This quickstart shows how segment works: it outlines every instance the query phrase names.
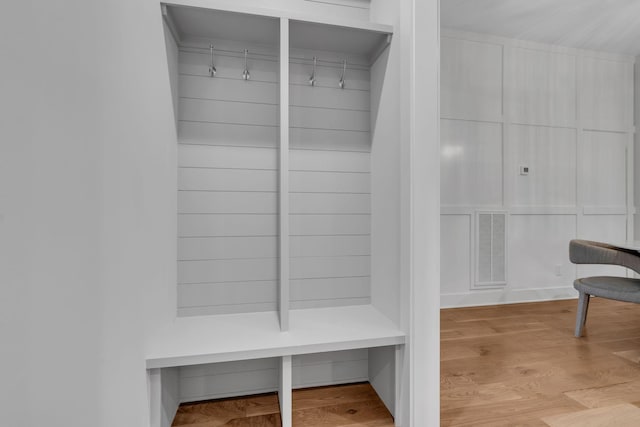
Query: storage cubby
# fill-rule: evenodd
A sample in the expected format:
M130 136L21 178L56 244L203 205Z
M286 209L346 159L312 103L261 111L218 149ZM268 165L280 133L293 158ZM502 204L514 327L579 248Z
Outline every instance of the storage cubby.
M165 37L177 132L177 318L150 340L147 363L152 386L152 412L164 414L153 426L164 426L179 402L279 391L283 426L291 426L291 389L364 381L369 381L393 414L396 406L396 375L402 362L405 331L400 327L400 233L399 208L400 169L397 122L377 120L385 100L392 109L398 74L388 73L392 27L364 22L328 23L245 8L214 10L182 4L163 5Z
M278 123L278 57L279 19L195 8L168 7L167 14L171 19L177 51L177 71L178 209L178 315L204 315L277 310L278 251L277 247L278 183L277 179L278 159L277 133ZM248 79L244 79L245 49ZM215 76L210 75L212 63L215 68Z
M363 30L295 21L290 21L290 162L289 166L290 228L290 255L291 259L290 298L292 309L371 304L371 117L370 68L373 56L385 44L384 35L377 37Z

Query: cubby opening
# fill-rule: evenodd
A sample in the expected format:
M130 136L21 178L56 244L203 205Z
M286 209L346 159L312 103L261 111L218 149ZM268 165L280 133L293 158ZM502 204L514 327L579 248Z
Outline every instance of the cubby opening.
M371 304L371 120L371 63L375 54L385 46L385 37L362 30L294 21L290 21L290 163L289 167L290 227L290 308L294 309Z
M167 7L165 11L165 26L171 36L169 41L177 74L174 79L176 104L178 155L177 311L179 316L222 314L277 310L278 250L278 148L279 20L274 18L188 7Z

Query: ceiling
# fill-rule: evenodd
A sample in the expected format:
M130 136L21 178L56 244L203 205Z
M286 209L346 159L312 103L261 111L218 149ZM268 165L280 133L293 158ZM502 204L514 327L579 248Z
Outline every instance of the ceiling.
M494 35L578 48L634 55L640 55L640 0L441 0L441 27L446 28Z

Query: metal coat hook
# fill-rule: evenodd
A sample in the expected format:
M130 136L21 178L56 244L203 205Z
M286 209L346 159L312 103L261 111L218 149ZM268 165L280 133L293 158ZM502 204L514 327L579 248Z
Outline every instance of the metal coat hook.
M339 87L342 89L344 89L345 85L345 80L347 64L346 58L343 62L343 68L342 75L339 81Z
M209 71L210 77L214 77L216 74L217 70L214 63L214 45L210 44L211 63L209 69Z
M247 66L247 61L248 49L245 49L244 52L244 69L242 73L242 76L244 80L249 80L250 78L250 73Z
M316 69L317 57L314 56L313 59L313 71L309 79L309 84L312 86L314 86L316 81Z

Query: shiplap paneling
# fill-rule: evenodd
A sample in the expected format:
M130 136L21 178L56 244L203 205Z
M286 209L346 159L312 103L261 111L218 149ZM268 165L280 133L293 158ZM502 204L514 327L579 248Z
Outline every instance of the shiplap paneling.
M512 53L512 59L507 67L510 71L509 77L513 89L509 91L509 103L511 120L516 123L546 125L575 126L576 118L576 56L545 51L515 48Z
M178 238L205 237L244 236L275 236L277 233L277 215L240 215L236 214L216 215L186 214L178 214ZM344 224L338 224L343 228L347 225Z
M264 214L277 214L277 193L273 192L219 192L197 191L180 191L178 194L178 213L203 214L231 214L235 213Z
M248 236L244 237L208 237L182 238L178 239L178 261L213 259L230 259L253 258L272 258L277 256L277 239L273 236Z
M502 125L498 123L476 122L460 120L441 120L441 204L446 205L466 205L489 206L503 205L503 190L502 186L503 176L503 148Z
M249 311L267 311L276 309L277 285L275 280L269 281L230 282L214 283L204 283L182 284L178 285L178 315L197 315L228 314Z
M252 360L180 367L180 394L182 402L187 402L270 392L277 390L279 372L277 358Z
M366 173L342 173L318 171L292 171L289 173L290 185L290 192L295 193L357 193L370 194L371 190L370 175Z
M252 126L275 126L277 115L277 105L273 104L264 104L240 102L220 101L216 100L184 98L181 97L179 103L179 120L191 122L223 123ZM308 119L306 114L300 114L300 120L303 121Z
M278 86L276 82L266 82L254 81L248 82L244 80L232 79L228 78L224 79L218 77L181 75L179 91L181 98L192 99L205 99L221 101L267 104L277 105L277 90Z
M178 166L188 168L211 168L234 169L257 170L277 170L277 150L269 148L237 147L196 145L180 144L178 148Z
M319 108L345 110L355 110L368 112L370 108L370 95L369 91L361 90L348 90L340 89L337 85L333 87L312 86L308 85L290 85L290 101L292 106L314 107Z
M370 215L290 215L290 230L291 236L310 236L355 235L359 236L366 235L370 235L371 227L371 220Z
M250 61L251 82L241 80L242 59L232 54L216 55L217 77L208 77L208 56L205 51L182 49L181 53L178 139L178 315L204 315L276 310L278 295L278 204L277 63L254 54ZM320 61L316 74L316 87L308 85L309 68L306 61L290 64L291 142L289 175L291 308L295 309L370 303L370 255L371 211L370 154L371 150L369 72L358 65L348 69L346 90L338 89L341 66ZM182 368L180 383L183 402L277 390L278 360L263 360ZM368 375L367 350L299 356L292 362L295 387L315 386L366 380Z
M229 397L275 391L278 379L278 359L274 358L187 366L179 368L180 384L180 401L186 402ZM293 388L301 388L364 381L368 380L368 349L356 349L344 351L318 353L294 356L292 362Z
M371 240L369 235L357 236L325 235L327 236L290 236L290 243L291 253L294 257L317 256L329 256L358 255L370 255L371 249Z
M179 142L187 144L206 145L224 145L254 147L266 147L275 148L277 139L277 128L274 126L247 126L239 124L197 122L192 122L180 121L178 124L178 138Z
M441 117L499 121L502 119L502 79L503 49L501 45L442 37L441 42Z
M368 349L356 349L354 350L320 353L294 356L292 362L293 387L297 388L312 387L344 383L358 382L368 380Z
M180 168L178 171L178 190L242 192L271 192L277 186L277 172L269 170L218 169L194 168Z
M369 152L371 148L370 132L348 132L330 129L315 129L293 128L290 131L290 147L296 149L307 149L337 151L358 151Z
M351 194L329 193L294 193L289 195L290 201L290 210L292 214L360 214L365 215L370 213L370 194Z
M229 282L236 282L256 280L277 280L277 266L273 259L267 258L265 259L234 259L212 260L184 261L178 261L177 275L179 283L206 283Z
M310 171L333 172L362 173L370 173L370 152L347 152L329 151L298 149L291 149L290 171Z
M369 111L328 109L322 108L290 106L291 118L291 128L325 129L351 131L362 132L369 132L370 126L370 115ZM268 106L260 106L264 108L255 108L255 114L267 115ZM262 116L256 119L256 121L261 120Z
M296 279L329 278L358 277L368 276L370 271L370 256L332 256L330 257L293 257L290 262L291 278Z
M278 189L277 176L277 63L260 55L250 56L251 81L244 81L241 76L245 61L237 55L216 52L215 60L218 73L213 78L208 75L209 56L202 50L182 49L180 53L178 151L178 315L200 315L275 310L277 306L276 282L278 261L277 246ZM198 394L215 395L215 390L201 389Z
M312 71L303 64L290 64L291 77L290 94L293 143L289 165L291 238L290 285L291 308L307 308L370 303L370 249L362 246L370 243L371 186L370 181L370 112L369 71L348 70L346 89L339 89L337 85L341 70L336 67L316 67L316 86L308 85L308 78Z

